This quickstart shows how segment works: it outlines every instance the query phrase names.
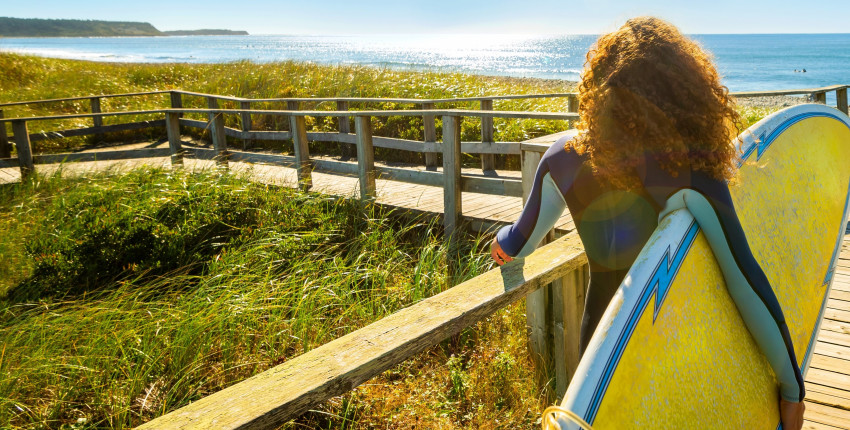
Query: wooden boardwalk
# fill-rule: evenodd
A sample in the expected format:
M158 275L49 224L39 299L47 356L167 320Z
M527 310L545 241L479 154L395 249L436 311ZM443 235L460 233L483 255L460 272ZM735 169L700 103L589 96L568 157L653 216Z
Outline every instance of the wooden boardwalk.
M823 323L807 377L807 392L806 429L850 429L850 233L845 238ZM443 188L377 179L377 203L420 213L438 215L443 212ZM516 220L522 208L521 198L497 196L474 193L463 193L462 210L465 219L477 230L491 230ZM231 163L231 169L245 171L255 180L265 183L288 186L296 186L296 170L287 167ZM358 196L358 177L314 172L312 191L341 196ZM77 163L63 167L65 171L133 168L142 164L168 166L168 158L113 162ZM570 215L565 213L555 228L561 233L572 231L574 227ZM19 180L17 169L0 169L0 183ZM186 159L188 168L212 168L212 162ZM486 176L518 178L521 173L513 171L499 171ZM484 175L478 169L464 169L463 175ZM47 171L56 167L38 166L38 170Z

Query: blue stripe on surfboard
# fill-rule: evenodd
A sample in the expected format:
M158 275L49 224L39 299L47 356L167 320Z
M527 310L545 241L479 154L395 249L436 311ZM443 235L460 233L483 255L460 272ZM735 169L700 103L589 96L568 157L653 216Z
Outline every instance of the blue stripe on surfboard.
M671 261L669 245L663 257L659 262L649 280L644 286L637 306L631 311L624 331L620 334L612 355L607 362L601 379L594 392L585 418L588 423L592 424L595 418L604 395L619 361L640 317L648 305L649 299L655 294L656 302L653 317L653 323L660 307L660 303L665 298L673 279L678 272L686 254L691 247L699 231L697 223L693 220L687 231L680 241Z
M753 152L757 152L757 161L778 136L788 128L796 123L808 118L819 117L826 117L835 119L844 122L842 118L835 114L824 112L808 112L793 116L784 121L777 127L770 132L766 137L764 132L743 151L742 157L738 164L739 168Z
M835 119L844 122L840 117L832 113L820 112L808 112L806 113L798 114L786 120L771 132L766 139L759 143L757 154L758 160L777 137L783 133L787 129L793 125L805 119L817 117L826 117Z

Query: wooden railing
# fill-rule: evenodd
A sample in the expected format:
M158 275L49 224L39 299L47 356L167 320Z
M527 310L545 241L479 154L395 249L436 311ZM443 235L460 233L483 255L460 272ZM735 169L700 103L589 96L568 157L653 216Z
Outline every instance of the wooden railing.
M243 140L242 150L251 147L253 141L258 139L277 140L287 140L291 138L287 131L259 131L252 128L251 105L257 103L286 103L288 111L298 110L301 102L322 103L336 103L336 111L347 112L354 103L394 103L418 105L422 110L433 110L437 103L479 102L482 111L492 111L494 101L506 100L550 98L567 98L567 112L577 112L578 104L576 93L490 96L435 99L339 97L335 98L275 98L253 99L176 90L113 94L108 94L54 99L13 102L0 104L0 121L4 118L3 108L19 106L72 102L90 100L92 127L33 134L29 137L31 142L52 138L92 135L121 131L127 131L164 126L164 120L144 121L104 126L101 114L101 99L128 98L168 94L167 107L174 109L183 109L183 97L199 97L207 100L207 107L217 109L219 100L239 103L240 110L239 117L240 129L224 128L224 135ZM836 85L827 87L759 92L739 92L731 94L739 98L782 95L807 95L817 102L825 103L827 92L835 92L837 109L848 112L847 85ZM338 133L308 133L308 139L342 143L340 149L344 156L352 156L349 145L356 142L351 136L348 115L339 115L338 120ZM481 143L491 143L491 150L480 152L482 169L486 171L494 168L494 153L512 153L510 145L499 152L498 143L493 141L494 129L491 117L482 117L481 130ZM436 143L435 115L430 112L422 115L424 123L424 142L432 144ZM0 159L11 158L11 148L6 127L0 128ZM425 165L433 169L437 164L437 152L425 151ZM206 122L181 118L180 125L200 127L206 127ZM378 148L382 143L388 145L393 141L378 137ZM434 147L426 145L425 150Z
M295 167L299 188L311 188L313 170L358 175L361 199L375 199L377 177L444 188L444 223L447 238L453 238L462 216L461 193L470 191L507 196L527 196L535 169L548 145L529 142L494 142L492 130L492 118L524 118L573 121L579 118L575 112L516 112L492 110L492 99L569 96L571 110L578 108L573 94L489 97L435 100L393 99L244 99L175 91L169 93L171 108L126 112L97 112L100 103L92 101L93 113L4 119L0 109L0 148L7 137L5 123L11 123L18 158L0 158L0 167L19 167L24 178L33 171L34 165L79 160L107 160L171 156L172 164L181 165L185 156L215 160L224 167L231 161L259 162ZM339 395L400 362L432 346L520 298L526 297L527 322L530 329L529 347L540 369L551 377L557 397L563 394L578 362L578 334L588 276L585 256L575 232L556 240L551 232L547 244L530 256L484 274L253 377L146 424L141 428L265 428L278 426L331 397ZM28 122L92 117L93 127L55 132L60 136L102 133L129 126L166 127L170 148L43 155L32 155ZM482 154L521 154L523 179L462 176L459 157L463 152ZM442 172L375 166L374 147L381 147L443 155ZM374 136L371 127L373 117L418 116L425 118L424 142ZM249 140L293 140L294 156L233 150L227 146L226 136ZM356 146L357 163L310 158L308 140L339 142L344 147ZM839 109L847 112L847 85L821 88L760 93L737 93L738 97L799 94L810 94L817 100L825 100L826 91L835 91ZM210 129L213 149L183 148L180 137L180 126ZM378 100L420 104L422 109L389 111L349 111L349 103ZM259 114L288 117L288 131L256 131L251 128L251 116ZM476 117L482 120L481 142L460 142L460 124L463 117ZM306 132L307 117L339 117L338 132ZM102 126L103 116L151 115L163 118L147 122ZM435 102L481 101L483 110L435 109ZM301 100L336 102L336 111L298 111ZM183 95L206 97L209 109L187 109L182 106ZM288 110L253 110L250 104L263 101L286 101ZM224 126L224 115L239 116L241 129ZM219 109L218 100L238 101L241 109ZM442 116L442 141L436 141L435 117ZM182 118L189 113L207 115L207 121ZM355 133L348 128L350 117L354 117Z
M579 239L574 233L543 247L523 261L517 260L499 269L488 272L420 302L264 372L145 424L139 429L260 429L277 427L332 397L343 394L369 379L470 326L507 305L550 283L558 281L564 296L574 296L578 292L584 293L584 269L586 258ZM562 339L559 345L573 355L578 356L578 344L576 339ZM562 313L581 314L581 302L578 307L564 309ZM563 375L568 371L567 366L561 366Z
M312 187L312 170L359 175L361 198L375 198L376 177L444 188L444 224L449 237L459 223L462 211L461 196L462 191L511 196L522 196L522 185L520 179L461 176L460 163L461 153L495 154L521 154L520 142L460 142L460 124L463 117L477 117L492 124L492 118L519 118L561 120L575 120L579 116L575 113L448 110L443 109L382 111L328 111L196 109L183 108L155 110L80 114L0 119L0 123L11 122L18 158L0 159L0 167L20 167L22 176L27 177L34 169L35 164L49 164L63 161L108 160L170 156L173 164L181 164L185 155L214 160L225 167L229 161L259 162L295 167L299 185L303 190ZM148 122L165 125L170 148L88 153L71 153L40 155L32 155L28 123L36 121L61 120L80 118L99 118L126 115L159 115L165 119ZM418 141L372 136L371 121L374 116L443 116L443 141ZM443 157L442 173L434 171L420 171L375 165L373 155L375 147L430 153L441 153ZM290 131L243 131L224 126L223 115L249 115L254 114L289 117ZM227 147L227 135L246 139L293 140L294 156L231 150ZM355 145L359 156L356 163L327 160L311 160L307 140L332 141ZM342 117L355 119L355 133L307 133L305 117ZM206 128L210 130L214 149L184 148L181 143L180 126ZM187 113L199 113L209 116L209 121L202 121L180 118ZM86 132L99 131L106 127L94 127Z

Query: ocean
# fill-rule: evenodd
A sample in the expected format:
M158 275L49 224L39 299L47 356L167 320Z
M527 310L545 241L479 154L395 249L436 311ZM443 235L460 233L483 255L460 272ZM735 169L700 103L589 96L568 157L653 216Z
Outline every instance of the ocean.
M291 36L271 35L90 38L0 38L0 50L34 54L51 57L111 62L170 62L213 63L246 60L261 62L292 60L331 64L358 64L399 69L457 71L476 74L578 80L588 49L597 37L588 35L539 36L494 35L432 35ZM713 54L725 84L733 91L745 91L807 88L850 83L850 34L749 34L745 35L692 35Z

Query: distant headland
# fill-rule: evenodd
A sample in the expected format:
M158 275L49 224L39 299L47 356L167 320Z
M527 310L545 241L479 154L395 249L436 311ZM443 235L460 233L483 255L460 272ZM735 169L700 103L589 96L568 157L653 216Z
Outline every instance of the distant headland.
M160 36L207 35L248 35L248 31L239 31L216 29L161 31L149 23L143 22L131 22L59 19L32 19L0 17L0 37L105 37Z

